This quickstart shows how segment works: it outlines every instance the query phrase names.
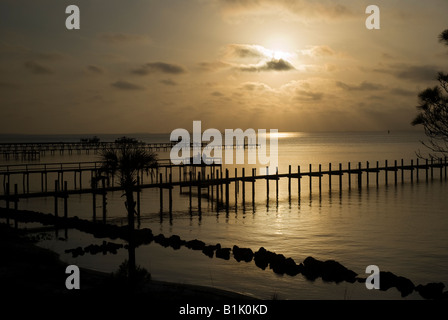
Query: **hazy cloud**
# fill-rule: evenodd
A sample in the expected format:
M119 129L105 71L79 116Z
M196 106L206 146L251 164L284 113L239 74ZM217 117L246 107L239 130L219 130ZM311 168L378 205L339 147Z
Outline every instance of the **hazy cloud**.
M170 86L176 86L177 84L176 82L170 79L163 79L165 80L160 80L160 83Z
M306 90L302 90L298 89L295 93L296 93L295 100L302 101L319 101L323 99L324 95L324 93L320 92L310 91Z
M164 73L168 74L177 75L186 73L186 69L184 67L174 64L167 63L161 62L155 62L151 63L148 63L144 65L137 69L132 70L132 73L140 75L146 75L154 73Z
M259 82L246 82L242 84L240 88L244 90L251 91L270 91L271 89L269 86L263 83Z
M117 33L102 33L98 35L98 38L102 41L109 44L120 44L129 43L133 42L138 43L150 42L150 38L148 36L144 35L135 34Z
M308 49L300 50L299 51L300 54L312 57L316 57L331 56L335 55L335 51L328 46L324 45L320 45L318 46L309 46Z
M377 68L372 71L388 74L400 79L410 80L415 81L431 81L436 79L438 72L438 68L432 65L412 65L404 64L398 63L400 64L391 64L384 68Z
M244 58L266 58L268 54L267 53L267 49L259 45L237 44L229 44L227 47L227 56L233 57Z
M93 65L90 65L86 67L89 72L99 74L103 74L104 72L103 68Z
M266 15L289 12L291 16L294 16L306 19L335 19L349 17L353 16L355 14L348 8L341 4L336 4L331 1L321 0L320 2L309 0L235 0L217 0L225 17L230 18L241 16L252 16L257 14Z
M131 83L127 81L120 80L113 83L112 82L112 86L118 89L125 90L143 90L144 88L144 87Z
M24 63L25 68L32 73L36 75L42 75L51 74L54 72L49 68L44 66L34 61L28 61Z
M246 72L250 72L271 71L286 71L295 70L295 68L288 61L281 59L273 59L271 60L258 65L243 66L239 67L239 70Z
M206 71L211 72L227 68L231 65L230 64L222 61L216 61L214 62L204 62L198 63L198 67L203 71Z
M348 91L371 91L380 90L384 89L384 86L377 84L365 81L358 85L350 85L340 81L336 81L336 86Z
M33 50L25 46L19 45L14 45L7 43L0 43L0 54L4 54L25 59L34 60L56 61L64 59L67 56L58 52L45 52Z

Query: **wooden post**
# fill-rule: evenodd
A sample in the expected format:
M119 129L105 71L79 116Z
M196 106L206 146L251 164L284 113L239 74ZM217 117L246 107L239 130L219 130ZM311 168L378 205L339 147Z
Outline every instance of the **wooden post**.
M102 179L102 189L103 187L102 193L102 197L103 215L103 223L107 222L106 221L107 207L107 192L105 187L105 183L106 183L105 179Z
M192 172L190 169L189 174L189 206L191 212L192 209Z
M253 168L252 171L252 179L253 177L252 184L252 204L254 208L255 206L255 180L256 168Z
M244 207L245 204L245 169L243 166L242 171L242 203Z
M394 184L397 185L397 173L398 169L397 164L397 160L394 160L394 167L395 165L394 172Z
M235 168L234 183L235 202L235 206L237 206L237 202L238 194L239 183L237 179L237 168Z
M79 173L79 189L82 190L82 170L80 170Z
M96 219L96 191L97 193L96 188L96 184L93 184L92 197L93 213L92 211L93 215L93 220L95 223Z
M366 164L366 183L368 189L369 186L369 161L367 161Z
M321 194L321 174L322 176L321 171L322 171L321 168L321 164L319 164L319 178L318 176L319 180L319 194Z
M362 172L361 167L362 169L361 162L359 162L358 165L358 189L362 189Z
M300 199L301 193L301 176L300 172L301 172L300 166L298 166L298 196Z
M163 213L163 189L162 185L163 181L163 175L164 174L160 173L159 180L159 191L160 209L160 213Z
M388 160L385 160L385 183L387 187L388 184Z
M76 170L74 170L73 174L74 172L74 180L73 178L74 182L74 188L76 191L77 187L77 181L76 177L77 179Z
M169 176L169 212L171 215L172 211L172 203L173 205L172 196L172 187L173 189L172 182L172 174L170 171Z
M18 210L18 186L16 183L14 186L14 210ZM14 225L17 230L18 227L18 223L16 213L14 216ZM9 221L8 224L9 226Z
M291 198L291 165L289 165L288 178L288 191L289 201Z
M426 175L426 182L428 182L428 159L426 159L425 173Z
M403 185L404 183L404 161L405 160L401 159L401 179Z
M9 208L10 206L10 185L9 180L6 184L5 188L6 204L6 208L9 209ZM9 226L10 221L9 218L9 210L7 211L6 215L7 214L6 220L7 218L7 225Z
M434 166L433 168L434 164L434 161L433 160L435 159L431 158L431 171L430 169L431 173L431 180L433 180L433 170Z
M311 195L312 191L312 173L311 175L312 171L312 164L309 164L309 190Z
M377 166L376 171L377 169L376 176L376 185L378 189L379 183L379 161L376 162L376 168Z
M201 173L199 170L198 175L197 187L198 205L198 210L200 214L201 212L201 182L202 184L201 179Z
M276 199L278 202L279 190L279 178L278 167L276 167Z
M68 216L68 188L67 181L64 181L64 196L63 194L64 200L64 218L66 219Z
M226 169L226 178L225 182L226 186L226 210L228 210L229 206L229 171L230 170Z
M351 189L351 165L349 161L348 163L348 177L349 189Z
M331 187L332 173L332 165L333 164L329 163L329 191L331 191Z
M140 176L137 175L137 191L136 189L137 195L136 194L137 200L137 218L140 219L141 207L141 195L140 182L141 184Z
M268 201L269 199L269 178L268 180L269 174L269 167L266 167L266 197Z
M343 177L342 169L342 165L343 164L339 163L339 191L342 192L342 175Z
M415 160L411 159L411 183L414 179L414 161ZM417 164L416 173L415 171L417 178L417 183L418 181L418 157L417 159Z
M220 174L221 182L222 182L220 187L221 195L221 200L223 203L224 199L224 188L222 180L223 182L223 174L222 169L221 167Z
M14 186L14 210L18 210L18 186L16 183Z
M59 187L58 189L59 181L57 180L55 180L55 185L54 202L54 207L55 217L58 217L58 191Z

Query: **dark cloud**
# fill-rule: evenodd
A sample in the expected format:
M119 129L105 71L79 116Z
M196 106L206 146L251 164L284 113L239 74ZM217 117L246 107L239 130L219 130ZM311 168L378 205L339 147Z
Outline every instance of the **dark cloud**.
M184 67L174 64L167 63L161 62L155 62L151 63L148 63L144 65L137 69L132 70L132 73L140 75L146 75L154 73L164 73L168 74L177 75L186 73L186 69Z
M358 85L350 85L340 81L336 81L336 86L348 91L372 91L381 90L385 87L379 84L372 83L365 81Z
M204 62L198 63L198 67L203 71L206 71L211 72L219 70L230 67L230 64L225 62L220 61L217 61L213 62Z
M388 74L400 79L415 81L429 81L436 80L438 71L438 68L432 65L413 65L403 64L391 64L384 68L377 68L372 71L380 73Z
M272 60L264 62L264 63L260 65L244 66L239 67L239 70L247 72L273 71L286 71L295 70L295 68L287 61L283 59L272 59Z
M89 72L99 74L103 74L104 72L103 68L93 65L90 65L86 67Z
M133 34L119 33L102 33L98 35L98 38L102 41L109 44L121 44L133 42L150 42L150 38L148 36L144 35Z
M304 90L297 89L295 93L296 93L295 100L302 101L319 101L323 99L324 95L325 94L321 92L317 92Z
M417 96L418 92L419 91L413 91L405 89L399 88L394 88L390 90L390 93L395 95L408 96Z
M245 82L247 83L243 83L240 88L244 90L251 91L268 91L272 89L267 85L263 83L257 82Z
M53 71L49 68L42 65L34 61L28 61L24 63L25 68L32 73L36 75L40 75L53 74Z
M127 81L120 80L113 83L112 82L112 86L118 89L125 90L141 90L145 89L141 86L131 83Z
M176 86L177 84L176 82L170 79L164 79L166 80L161 80L160 83L170 86Z
M265 54L262 47L257 45L239 44L231 44L227 46L228 54L228 55L240 58L264 58Z
M211 93L211 95L216 97L220 97L224 96L221 92L217 91L215 91Z

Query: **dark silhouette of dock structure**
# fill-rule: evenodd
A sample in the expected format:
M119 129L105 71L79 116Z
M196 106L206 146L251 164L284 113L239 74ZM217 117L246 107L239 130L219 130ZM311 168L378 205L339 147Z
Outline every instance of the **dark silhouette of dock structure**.
M6 159L39 160L41 156L60 154L97 154L100 150L119 148L117 142L96 142L82 141L80 142L54 142L32 143L0 143L0 152L5 160ZM141 148L150 151L169 151L173 147L179 143L177 142L161 142L157 143L139 143ZM224 149L231 148L256 148L260 146L257 144L249 144L246 142L241 145L226 145L224 144L220 147ZM203 142L199 144L190 143L190 147L199 146L202 148L206 147L208 143Z
M387 185L391 183L405 182L405 172L408 172L406 180L410 182L433 179L437 173L441 180L447 178L447 158L444 159L418 160L411 160L409 164L404 164L403 158L399 164L396 160L391 164L386 160L381 167L378 162L373 166L367 161L363 167L360 161L355 167L349 162L344 169L341 163L336 169L329 163L327 169L322 171L322 165L318 165L316 171L310 163L307 171L302 170L301 166L297 166L295 173L290 164L288 172L268 174L258 175L255 168L246 173L245 168L241 168L239 175L237 168L231 177L228 169L224 169L221 164L205 165L207 164L174 165L168 160L162 161L158 168L152 168L153 172L144 180L143 172L138 176L135 190L137 194L137 214L140 215L140 193L142 189L157 188L160 194L160 213L164 213L164 190L169 191L168 210L172 214L172 193L174 188L179 188L180 194L189 195L190 213L193 207L193 198L197 198L197 211L201 214L202 200L216 201L216 209L225 208L228 212L230 204L230 185L233 184L235 193L235 207L237 203L238 193L242 193L242 205L246 204L246 183L251 184L252 204L255 208L256 181L266 181L266 199L269 203L270 191L270 181L275 181L276 198L278 202L279 179L288 179L288 197L291 202L292 190L292 180L297 179L297 192L299 200L303 189L302 179L307 178L310 195L318 189L312 185L317 180L319 196L322 194L322 181L325 176L328 180L328 190L337 189L342 193L344 183L348 185L349 191L355 183L358 189L367 188L373 185L379 187L381 174L381 184ZM83 172L90 172L91 181L98 180L93 178L98 172L101 162L36 164L9 166L0 166L0 175L3 181L3 194L0 199L6 201L6 207L10 207L11 202L17 210L19 198L55 197L55 215L58 215L58 199L64 199L64 216L67 216L67 200L70 195L77 194L92 194L93 215L96 220L96 195L102 196L103 202L103 219L106 219L106 196L108 192L122 190L120 186L114 186L113 177L103 177L100 184L93 184L86 188L81 185L81 176ZM30 191L28 177L32 174L41 176L41 192ZM14 184L12 193L10 179L11 175L22 175L22 192L19 193L18 184ZM54 182L54 187L48 189L47 173L57 173L57 178ZM70 189L64 175L73 174L74 178ZM178 170L177 179L173 181L173 170Z

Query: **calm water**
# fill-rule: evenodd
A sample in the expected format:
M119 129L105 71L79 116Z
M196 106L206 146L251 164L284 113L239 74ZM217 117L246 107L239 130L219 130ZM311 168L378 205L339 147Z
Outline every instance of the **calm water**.
M168 193L164 193L165 213L159 214L159 190L144 190L142 194L142 216L139 227L150 227L154 234L163 233L166 237L175 234L186 240L199 239L208 244L220 243L225 247L250 247L255 251L262 246L269 250L292 258L299 264L309 255L321 260L334 259L363 276L367 265L376 264L381 269L409 278L416 284L432 282L448 283L448 217L446 213L448 181L439 179L439 169L435 169L433 178L426 183L422 169L419 181L410 182L409 172L405 172L403 184L399 173L398 185L394 184L393 173L389 172L389 185L385 185L384 173L380 175L378 188L375 174L371 173L368 187L364 175L362 189L358 191L356 178L352 178L352 188L348 189L347 176L343 177L343 189L339 191L338 178L334 175L330 192L327 177L322 179L322 194L319 193L317 180L313 180L312 193L309 192L309 178L302 178L300 199L298 195L297 179L292 181L292 195L289 200L287 179L280 180L278 200L276 196L275 181L271 181L269 202L266 198L266 181L256 182L255 206L252 205L251 184L246 184L246 202L242 203L241 185L236 201L233 186L230 190L230 211L217 210L215 202L202 201L202 215L198 214L196 201L193 197L193 212L188 211L189 199L175 188L172 218L168 213ZM300 275L294 277L277 275L268 269L262 271L255 264L207 257L202 253L184 248L175 250L154 243L137 248L137 263L149 270L154 279L211 286L244 293L266 299L276 296L280 299L401 299L399 292L393 288L385 292L366 289L363 284L325 283L319 279L311 283ZM306 172L310 163L315 170L320 163L325 171L330 163L335 170L341 162L345 169L349 160L354 168L360 161L364 167L367 160L373 168L378 160L381 167L387 159L390 165L402 159L407 164L416 159L415 151L422 147L418 141L424 137L416 132L397 133L292 133L279 136L279 173L286 173L290 164L294 173L299 165ZM68 241L58 241L56 237L42 241L41 245L59 252L64 261L102 271L115 271L127 256L127 252L123 250L116 255L86 255L76 258L64 253L64 249L103 243L101 239L97 239L75 230L67 230ZM92 219L92 200L90 195L76 195L69 198L69 215ZM112 223L126 224L123 201L120 191L108 195L107 217ZM53 199L21 200L19 208L53 212ZM44 156L39 162L97 161L96 155ZM148 142L167 140L169 135L134 135ZM7 141L30 140L30 137L0 136L0 140ZM57 141L79 141L79 136L60 136ZM54 136L33 137L36 141L56 141ZM40 176L31 182L31 188L37 191L40 187ZM101 215L101 199L97 198L97 215ZM118 136L99 136L104 141L114 139ZM419 294L412 294L405 299L420 299ZM169 158L168 153L160 153L159 158ZM89 181L86 173L83 182L87 186ZM22 184L21 177L16 177L15 183ZM235 166L228 166L232 177ZM67 176L67 180L72 183L73 177ZM65 236L61 230L57 237ZM250 166L246 166L246 172L250 172ZM238 176L242 166L238 165Z

